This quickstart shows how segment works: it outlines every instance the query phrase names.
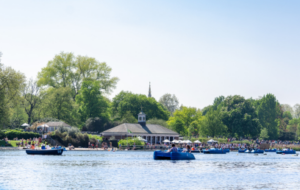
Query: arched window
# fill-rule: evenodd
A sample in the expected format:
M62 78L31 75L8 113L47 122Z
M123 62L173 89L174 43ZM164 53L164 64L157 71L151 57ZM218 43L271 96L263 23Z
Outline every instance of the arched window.
M140 120L142 120L140 116L139 119Z
M143 117L143 121L145 121L145 117Z

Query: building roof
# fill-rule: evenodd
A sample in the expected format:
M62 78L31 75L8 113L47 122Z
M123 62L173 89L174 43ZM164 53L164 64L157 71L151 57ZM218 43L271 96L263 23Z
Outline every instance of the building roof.
M63 127L61 126L66 127L72 127L70 125L65 123L66 122L49 122L45 124L48 125L50 127Z
M122 124L117 126L102 132L104 135L117 133L132 134L158 134L163 135L161 134L172 135L179 135L179 134L169 129L159 125L153 124L148 124L144 125L129 123L124 123Z

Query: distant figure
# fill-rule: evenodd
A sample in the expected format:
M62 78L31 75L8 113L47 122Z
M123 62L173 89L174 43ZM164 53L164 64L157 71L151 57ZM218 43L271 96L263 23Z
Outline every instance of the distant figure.
M31 147L32 150L36 149L35 148L34 144L32 144Z
M178 152L177 147L176 149L175 144L172 144L172 148L167 151L168 152Z

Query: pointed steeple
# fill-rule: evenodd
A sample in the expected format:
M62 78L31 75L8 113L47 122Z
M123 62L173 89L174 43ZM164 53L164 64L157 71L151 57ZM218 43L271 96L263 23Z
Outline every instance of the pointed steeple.
M149 81L149 88L148 97L152 97L151 92L151 83Z

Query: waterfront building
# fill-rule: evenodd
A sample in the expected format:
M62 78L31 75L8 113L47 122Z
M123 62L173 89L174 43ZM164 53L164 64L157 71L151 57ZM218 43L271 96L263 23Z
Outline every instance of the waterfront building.
M65 123L66 122L50 122L43 124L48 126L48 131L51 132L49 131L54 131L59 128L62 127L66 127L71 128L71 127L70 125Z
M170 140L171 141L179 138L179 134L178 133L171 130L160 125L154 124L147 124L146 121L146 115L142 110L138 115L138 123L124 123L122 124L102 132L101 134L105 140L107 140L111 137L114 136L116 140L124 139L128 137L137 137L139 136L147 140L148 143L155 144L161 143L166 139Z

